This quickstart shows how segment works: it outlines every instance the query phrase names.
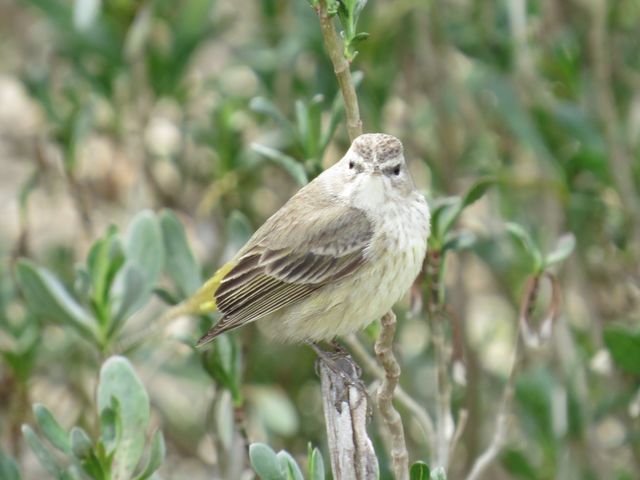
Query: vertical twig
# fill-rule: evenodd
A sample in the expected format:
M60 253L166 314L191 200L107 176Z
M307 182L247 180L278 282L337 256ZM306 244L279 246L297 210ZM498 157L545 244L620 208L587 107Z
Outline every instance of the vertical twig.
M591 51L595 84L595 96L597 111L599 115L604 132L611 166L610 172L619 193L621 202L628 213L635 222L636 234L640 234L640 196L634 184L633 165L633 159L629 151L627 142L623 135L613 93L614 89L612 78L613 74L611 46L607 36L608 2L604 0L596 0L587 4L592 23L589 33L589 47Z
M404 432L401 417L393 405L392 401L400 374L400 366L392 353L393 341L396 325L396 318L393 312L389 311L382 318L382 329L379 337L375 344L375 351L385 371L385 376L377 392L378 407L389 430L391 441L391 456L392 470L396 480L404 480L409 478L408 465L409 458L405 442Z
M427 282L428 296L427 309L429 316L432 332L432 342L435 350L437 379L436 386L436 442L434 456L434 467L440 467L447 471L454 435L460 436L466 422L466 418L456 427L451 410L451 388L449 380L448 363L449 355L447 351L443 324L446 314L444 295L441 284L442 266L443 257L439 250L428 252L424 268Z
M539 293L541 275L543 275L549 279L552 289L552 298L542 330L550 329L553 324L558 311L559 296L557 285L553 276L547 272L529 277L522 297L512 363L508 379L501 399L496 421L496 428L490 444L485 450L475 461L466 480L478 480L500 453L507 439L509 420L517 375L520 369L522 357L522 350L528 342L527 337L529 328L528 324ZM536 338L549 339L546 334ZM545 328L547 321L549 326ZM540 346L539 341L536 346Z
M451 441L455 428L450 404L451 398L451 390L449 379L447 364L447 356L443 326L444 317L437 312L432 318L433 336L432 340L434 347L436 359L437 372L436 393L437 400L436 411L436 430L437 442L435 446L435 466L447 470L449 461Z
M318 359L318 365L321 382L323 405L333 477L337 480L374 480L378 478L378 463L372 444L367 435L366 429L367 407L367 400L364 391L356 385L360 384L359 375L359 369L350 357L346 356L336 360L340 365L340 372L330 368L325 361Z
M496 420L496 427L491 441L489 445L481 455L476 459L466 480L478 480L499 454L505 444L508 430L508 421L510 413L512 401L515 389L515 382L520 363L521 336L519 327L517 333L516 345L514 350L512 363L509 377L502 396Z
M327 12L327 5L325 0L321 0L318 5L317 9L324 45L327 52L333 65L335 74L339 84L344 103L347 129L351 142L362 133L362 123L360 116L358 102L350 71L350 64L344 56L344 46L336 31L334 24L333 16Z
M425 409L415 400L399 385L395 389L394 395L395 399L405 408L412 413L415 419L421 427L425 435L427 446L432 449L435 444L435 430L433 421L428 411ZM344 338L351 352L361 363L366 371L380 380L384 380L386 373L369 354L354 334Z

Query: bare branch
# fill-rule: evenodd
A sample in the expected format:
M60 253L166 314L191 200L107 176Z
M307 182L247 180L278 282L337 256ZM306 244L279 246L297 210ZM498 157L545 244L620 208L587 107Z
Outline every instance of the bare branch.
M448 367L448 356L446 348L442 322L445 320L439 312L431 315L433 331L433 336L432 340L435 352L437 373L436 392L437 401L436 408L436 428L437 442L436 446L434 466L441 467L446 471L448 467L450 456L451 441L454 434L455 427L451 410L451 387L449 382Z
M397 385L394 394L394 398L405 408L411 412L422 429L425 435L427 445L430 449L435 443L435 431L433 421L430 416L429 412L425 409L415 400L399 385ZM350 351L359 361L365 370L378 379L382 381L385 377L385 372L375 361L370 355L355 335L349 335L345 339Z
M372 444L366 433L367 403L366 396L361 389L357 387L359 381L359 369L350 356L340 357L340 371L338 372L328 366L324 360L318 360L328 444L330 453L333 477L338 480L343 479L370 480L378 478L378 463Z
M470 472L465 480L478 480L500 453L506 441L508 430L508 421L510 413L510 409L515 387L516 370L518 363L518 351L514 352L514 360L509 380L505 388L498 413L496 423L496 428L491 443L487 448L475 461Z
M539 276L532 276L528 280L522 296L519 319L512 362L508 379L503 392L496 420L496 428L490 444L482 454L476 459L466 480L478 480L499 454L504 446L508 431L508 420L510 415L512 399L514 395L516 378L521 364L521 352L525 344L525 334L526 323L533 310L539 292ZM558 294L554 290L551 310L555 316L558 300ZM552 287L556 289L556 285L551 274L546 273L552 283Z
M377 393L378 407L389 430L391 441L391 458L392 470L396 480L408 480L409 476L408 466L409 458L405 442L404 431L401 417L393 405L392 401L400 374L400 367L392 351L393 341L396 325L396 318L393 312L389 311L382 318L382 329L379 337L375 344L375 351L385 371L385 376Z

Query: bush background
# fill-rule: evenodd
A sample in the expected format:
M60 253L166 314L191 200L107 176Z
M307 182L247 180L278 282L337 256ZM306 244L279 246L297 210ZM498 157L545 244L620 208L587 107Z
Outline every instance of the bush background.
M464 213L456 227L474 235L471 247L447 255L446 298L457 318L466 373L466 384L453 382L453 410L468 409L469 421L450 469L450 478L461 478L492 436L497 406L509 368L519 300L531 265L505 233L505 221L521 223L545 252L567 231L577 238L576 251L566 263L556 267L564 302L551 342L540 351L528 352L518 378L508 445L487 478L565 479L634 478L640 470L640 47L640 3L635 0L455 1L369 1L358 27L370 34L353 62L365 132L383 131L401 137L416 182L430 201L461 194L478 178L490 176L496 185ZM85 261L92 243L114 224L122 233L140 210L170 208L180 218L203 274L214 272L301 184L338 159L348 147L333 70L324 51L316 14L306 1L187 0L111 1L26 0L0 3L0 237L2 292L0 316L0 431L3 451L15 458L24 478L39 478L43 472L19 433L21 423L32 423L30 403L45 403L65 429L78 424L95 433L94 388L104 355L72 329L28 308L15 282L15 259L25 256L49 269L71 292L75 287L74 264ZM159 473L164 478L225 478L225 432L219 422L231 414L229 400L202 367L202 354L189 347L208 322L182 319L127 353L151 398L152 424L163 429L169 455ZM253 326L232 335L242 354L241 387L249 436L304 458L308 441L325 448L319 389L309 348L267 344ZM402 385L420 403L433 410L435 374L431 332L423 314L409 316L406 301L397 309L400 319L396 348L403 367ZM152 323L165 307L157 297L127 319L121 339ZM402 412L412 460L428 458L426 447L408 412ZM385 478L389 478L379 422L375 417L370 427Z

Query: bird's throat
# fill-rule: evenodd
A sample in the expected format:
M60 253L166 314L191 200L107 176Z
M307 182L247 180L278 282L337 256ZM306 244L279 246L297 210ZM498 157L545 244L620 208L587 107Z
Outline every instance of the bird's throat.
M386 198L384 178L380 175L366 175L356 188L354 198L356 206L363 208L374 208L383 204Z

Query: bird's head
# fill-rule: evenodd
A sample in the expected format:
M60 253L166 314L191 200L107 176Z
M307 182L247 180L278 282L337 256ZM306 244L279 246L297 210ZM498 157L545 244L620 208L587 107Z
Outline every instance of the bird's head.
M409 195L415 188L404 158L402 143L395 136L379 133L361 135L355 139L345 156L333 167L338 169L345 182L343 194L350 197L356 205L372 207L399 196L403 197Z

